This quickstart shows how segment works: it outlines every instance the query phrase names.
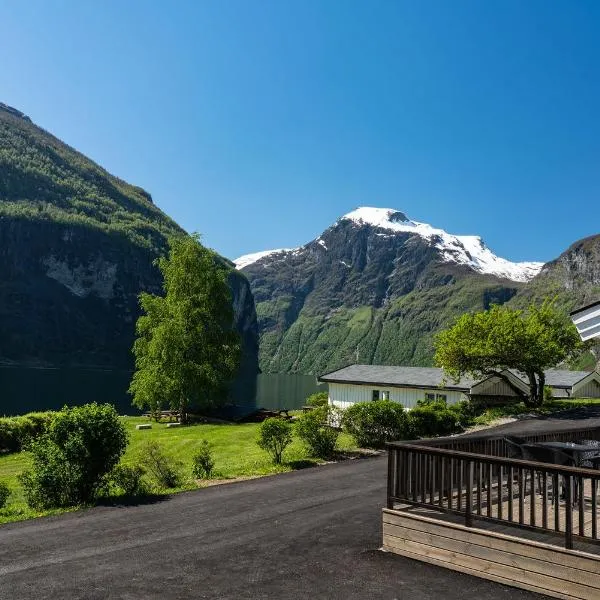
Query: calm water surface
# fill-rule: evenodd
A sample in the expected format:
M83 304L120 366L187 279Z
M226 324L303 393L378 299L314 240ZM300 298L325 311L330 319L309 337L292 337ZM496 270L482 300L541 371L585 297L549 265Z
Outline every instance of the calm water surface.
M135 414L139 412L132 407L127 391L132 374L127 371L80 369L45 369L0 367L0 415L16 415L38 410L58 409L65 405L76 405L91 402L110 402L116 406L120 414ZM223 416L232 417L249 413L259 407L276 410L300 408L305 402L306 397L315 392L328 390L325 384L318 385L314 376L291 374L260 374L254 379L237 382L232 393L232 402L223 411Z

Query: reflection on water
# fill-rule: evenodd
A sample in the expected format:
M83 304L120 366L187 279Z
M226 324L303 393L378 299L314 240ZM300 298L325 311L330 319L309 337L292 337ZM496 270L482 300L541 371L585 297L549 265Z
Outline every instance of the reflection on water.
M60 409L63 405L76 405L91 402L110 402L116 406L120 414L136 414L140 412L131 406L131 399L127 392L131 376L129 371L78 369L41 369L13 367L0 367L0 414L9 415L21 414L38 410ZM224 416L238 416L251 412L257 408L265 408L275 410L300 408L305 402L306 397L314 392L327 390L326 384L318 385L314 376L291 374L260 374L255 378L236 382L232 391L232 404L224 409Z

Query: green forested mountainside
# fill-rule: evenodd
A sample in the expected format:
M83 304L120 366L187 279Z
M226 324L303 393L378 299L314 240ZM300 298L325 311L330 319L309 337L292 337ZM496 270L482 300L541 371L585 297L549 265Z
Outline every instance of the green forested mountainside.
M132 368L131 349L136 318L139 314L138 295L141 290L160 292L160 276L152 261L166 249L168 236L184 234L183 230L157 207L148 193L113 176L84 156L34 124L19 111L0 104L0 332L0 364L48 366L91 366L107 368ZM250 369L256 368L257 340L255 310L248 284L244 276L232 270L231 282L238 329L243 333L246 362Z
M67 226L79 226L121 236L139 246L157 250L164 248L165 236L183 232L176 224L153 204L150 194L111 175L95 163L34 124L23 114L0 103L0 216L38 221L49 221Z
M533 302L539 303L546 298L556 298L557 306L568 312L585 305L600 300L600 235L594 235L575 242L557 258L544 266L538 275L519 291L511 301L511 305L522 308ZM593 344L591 349L582 353L570 366L577 369L593 369L600 358L600 344Z
M431 365L433 355L433 335L465 311L485 309L493 303L501 304L513 297L525 284L477 273L466 267L442 261L434 247L421 237L408 233L384 235L371 226L358 227L349 221L341 221L303 248L266 257L243 268L251 284L256 303L260 335L260 367L266 372L322 373L354 362L384 364Z

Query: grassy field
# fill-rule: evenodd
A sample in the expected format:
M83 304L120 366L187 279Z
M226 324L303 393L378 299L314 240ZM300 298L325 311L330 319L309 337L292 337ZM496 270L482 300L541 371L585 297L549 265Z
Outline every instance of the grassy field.
M134 464L138 462L145 441L152 440L158 442L173 459L179 462L186 481L181 488L160 491L164 494L185 490L194 489L205 484L196 482L192 477L190 460L204 438L211 444L215 460L215 472L212 479L230 479L265 475L292 470L321 462L308 456L303 444L295 437L293 442L284 452L284 465L274 466L268 454L257 446L258 423L235 425L231 424L215 425L202 424L168 429L165 423L152 423L152 430L136 430L135 425L150 422L144 417L123 417L124 422L130 435L130 443L123 459L124 463ZM29 466L28 454L23 452L0 457L0 480L4 481L14 490L5 508L0 510L0 524L50 514L66 512L62 510L39 512L27 508L17 476ZM338 449L343 452L357 451L352 438L343 432L338 439Z

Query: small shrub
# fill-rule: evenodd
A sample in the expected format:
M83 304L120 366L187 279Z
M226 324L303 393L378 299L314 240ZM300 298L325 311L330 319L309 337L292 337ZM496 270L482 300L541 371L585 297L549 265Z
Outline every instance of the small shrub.
M445 402L420 403L408 413L409 424L413 437L431 437L448 435L462 431L462 427L460 422L458 413L447 406Z
M281 464L284 450L292 442L292 426L288 421L274 417L271 417L262 422L259 429L259 434L257 442L260 448L266 451L271 455L272 459L275 464Z
M339 435L339 431L331 426L332 409L325 405L302 414L298 419L296 423L296 430L299 436L307 447L311 455L321 458L327 458L332 455Z
M359 446L369 448L383 448L386 442L405 439L411 436L407 417L404 408L401 404L387 400L357 403L344 410L342 417L342 428L352 435Z
M328 392L317 392L307 397L306 401L306 405L317 408L318 407L326 406L328 403Z
M145 469L139 465L128 465L118 464L113 470L110 475L111 482L121 490L127 496L142 496L149 494L149 488L143 477L145 473Z
M454 413L458 423L463 429L475 423L475 418L477 417L478 413L477 407L472 403L466 400L447 406L448 410Z
M193 476L197 479L210 479L215 463L211 447L207 440L202 440L200 448L194 455L192 459L192 470Z
M11 493L11 491L8 485L4 481L0 481L0 509L4 508Z
M143 464L159 486L165 488L172 488L179 487L182 483L183 478L181 473L180 464L165 453L160 445L157 442L149 440L142 447L140 459Z
M551 401L553 398L553 388L550 386L546 385L543 390L544 400L546 402Z
M21 478L27 503L34 508L45 508L63 506L72 506L93 501L106 483L106 476L118 463L127 445L127 433L114 407L108 404L100 405L95 403L77 407L65 408L54 415L46 433L31 442L28 447L32 457L32 469L22 474Z

